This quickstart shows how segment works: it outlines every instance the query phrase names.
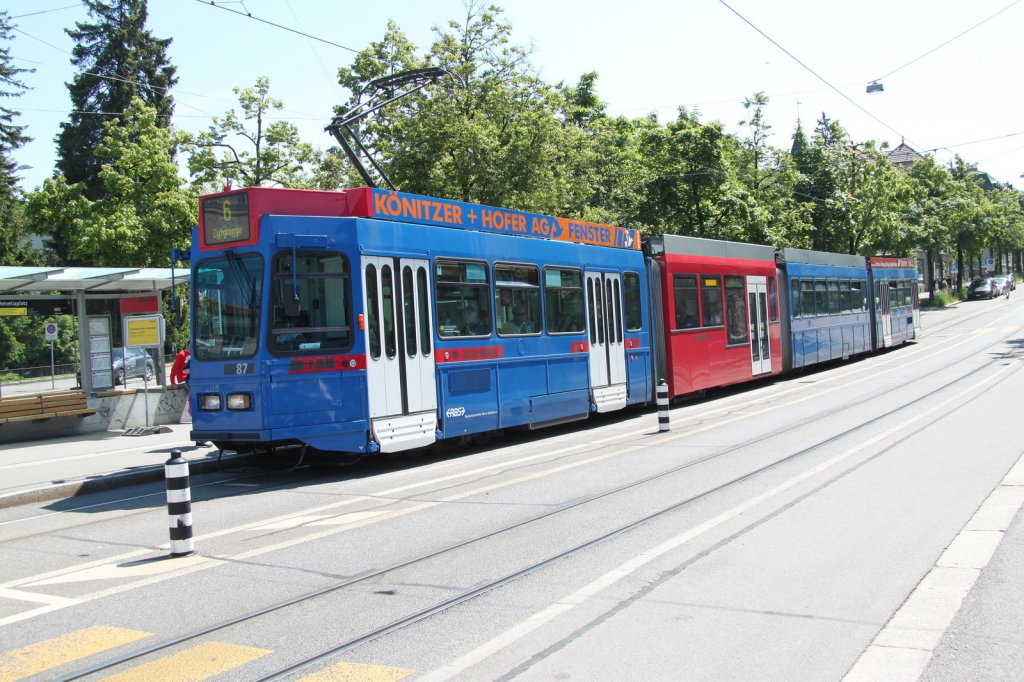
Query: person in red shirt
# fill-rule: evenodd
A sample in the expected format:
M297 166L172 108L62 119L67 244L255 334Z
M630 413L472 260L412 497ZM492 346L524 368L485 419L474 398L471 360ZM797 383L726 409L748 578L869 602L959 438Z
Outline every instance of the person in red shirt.
M180 351L176 356L171 368L170 379L170 383L172 387L182 385L189 391L190 359L190 351L186 348ZM212 444L208 441L195 441L196 447L206 447ZM189 398L187 398L189 415L191 415L191 403Z
M186 362L190 357L190 351L186 348L180 351L175 357L170 374L170 385L173 387L184 384L187 389L188 375L185 371Z

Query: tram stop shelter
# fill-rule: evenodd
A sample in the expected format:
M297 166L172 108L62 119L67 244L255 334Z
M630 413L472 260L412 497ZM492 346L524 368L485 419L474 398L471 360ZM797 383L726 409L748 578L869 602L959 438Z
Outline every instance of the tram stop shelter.
M77 316L79 334L80 380L82 389L87 396L114 386L111 354L114 348L125 346L122 332L125 320L141 321L145 318L157 325L162 324L160 294L173 286L189 282L189 269L175 269L165 268L32 267L0 266L0 316L36 316L40 318L39 333L44 333L42 317L67 314ZM145 346L154 354L157 383L162 386L166 380L165 364L162 343Z

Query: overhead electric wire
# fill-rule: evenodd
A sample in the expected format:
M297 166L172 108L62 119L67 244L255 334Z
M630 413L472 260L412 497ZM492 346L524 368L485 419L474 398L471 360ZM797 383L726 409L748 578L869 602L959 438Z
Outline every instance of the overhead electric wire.
M1012 3L967 29L937 46L897 68L882 76L874 80L873 82L881 81L899 71L915 63L921 59L931 54L984 24L1019 3L1022 0L1015 0Z
M212 6L268 25L297 34L313 40L356 53L360 51L298 30L257 17L248 12L244 12L226 7L218 4L213 0L195 0L202 4Z
M81 4L75 4L62 7L39 11L15 16L9 17L11 20L40 15L76 8L80 8Z
M752 28L810 73L862 112L886 128L900 136L905 140L909 138L865 108L832 84L758 27L723 0L719 0L719 2ZM920 147L916 142L913 146Z
M1024 135L1024 131L1018 132L1001 135L967 142L950 145L944 145L925 150L927 152L937 151L941 149L951 149L957 147L967 146L987 142Z

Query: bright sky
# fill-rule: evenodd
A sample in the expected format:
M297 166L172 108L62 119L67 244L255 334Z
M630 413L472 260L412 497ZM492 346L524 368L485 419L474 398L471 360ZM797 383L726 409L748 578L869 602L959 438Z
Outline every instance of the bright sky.
M639 117L655 110L662 122L675 118L678 105L700 110L703 121L720 120L734 133L745 116L741 101L758 90L770 96L766 118L773 127L773 144L788 149L798 116L809 133L822 112L839 121L857 141L874 139L894 147L902 140L944 163L956 152L998 180L1024 187L1024 89L1020 84L1024 53L1024 2L1017 0L703 0L507 0L501 3L517 44L532 46L531 62L546 81L573 83L586 71L598 71L598 93L611 114ZM211 117L237 106L231 87L252 85L260 75L270 78L271 94L285 102L283 116L298 125L305 140L325 149L334 142L322 129L332 117L332 107L348 99L333 75L360 50L383 36L388 19L394 20L423 53L434 40L430 28L465 16L463 0L393 0L389 2L302 0L217 1L217 5L313 35L352 50L316 41L197 0L149 0L149 29L159 38L171 37L170 59L177 68L175 127L195 132L207 128ZM87 18L83 7L72 0L4 0L17 30L10 46L15 66L37 69L21 78L32 90L4 104L16 110L33 141L15 153L25 190L32 190L54 171L55 137L71 106L66 86L76 72L69 62L72 43L63 29ZM879 78L885 91L867 95L866 85Z

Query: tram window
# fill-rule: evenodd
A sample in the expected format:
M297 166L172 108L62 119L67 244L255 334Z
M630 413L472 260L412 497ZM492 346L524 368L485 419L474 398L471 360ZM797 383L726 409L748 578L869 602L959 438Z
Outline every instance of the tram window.
M814 289L815 309L816 315L828 315L828 307L827 286L825 280L814 280Z
M815 316L815 299L814 284L813 280L801 280L801 305L800 316L806 318L810 318Z
M379 304L379 299L377 281L377 270L373 264L368 264L365 272L366 292L366 309L367 328L369 340L369 351L371 359L376 360L380 358L381 352L379 318L378 314Z
M793 279L790 284L792 301L791 302L791 314L793 318L797 318L801 316L801 294L800 287L802 282L798 279Z
M738 276L725 276L727 344L731 345L747 342L748 336L748 325L743 278Z
M773 277L768 277L768 290L770 314L770 321L774 322L778 321L777 287L776 279Z
M673 274L674 302L674 329L687 329L696 328L700 325L698 319L697 280L696 275L680 274Z
M420 329L420 348L424 357L429 356L431 349L430 310L428 292L427 268L421 266L417 268L417 280L418 306Z
M251 253L239 255L231 252L219 256L199 261L194 284L194 348L197 359L220 360L230 358L252 357L257 349L261 324L262 297L264 288L263 261L259 254Z
M850 313L854 309L852 308L850 282L846 281L841 281L838 283L839 289L839 294L842 313Z
M275 255L273 267L273 321L269 336L269 347L274 353L308 352L312 350L341 350L351 347L353 331L351 323L350 276L347 259L342 254L297 252L286 250ZM297 316L289 317L284 314L286 300L292 297L297 283L301 310ZM297 269L293 273L293 258Z
M620 284L619 279L615 279L613 288L614 292L615 325L616 329L616 340L619 344L623 342L623 326Z
M381 292L383 308L384 350L387 358L392 359L396 357L397 353L396 330L396 323L394 309L394 284L392 266L384 265L381 269Z
M717 276L701 275L701 282L702 326L707 327L723 326L722 306L722 296L721 279Z
M616 342L615 323L615 300L613 292L613 285L611 279L605 279L605 314L607 334L607 339L609 344Z
M594 306L596 313L597 342L603 346L605 343L606 321L605 314L605 297L600 277L595 277L590 280L594 294Z
M413 285L413 277L412 268L406 264L402 271L402 288L406 353L408 357L415 358L417 354L417 338L415 292Z
M583 294L583 281L581 271L561 268L544 268L544 301L548 334L574 333L584 332L585 309Z
M889 280L888 285L889 293L888 297L889 301L889 309L885 312L890 312L893 307L898 307L900 303L898 285L896 280Z
M911 299L912 295L912 285L910 280L903 280L904 288L904 306L912 306L912 301Z
M588 309L589 317L590 339L591 344L595 344L597 341L597 321L595 315L595 306L596 308L594 291L592 286L587 286Z
M499 263L494 265L494 307L498 332L500 336L539 334L541 326L541 316L539 268L533 265Z
M626 272L623 276L623 289L625 300L625 322L626 330L631 332L640 331L642 327L642 315L641 296L639 274L631 272Z
M828 313L831 315L835 315L841 313L841 309L838 280L830 280L827 282L828 294Z
M850 282L851 294L851 309L855 312L862 312L866 310L866 300L864 294L864 282L860 280L855 280Z
M491 332L490 293L487 267L484 263L437 260L435 264L435 301L437 312L437 323L439 335L446 338L472 336L489 336Z

